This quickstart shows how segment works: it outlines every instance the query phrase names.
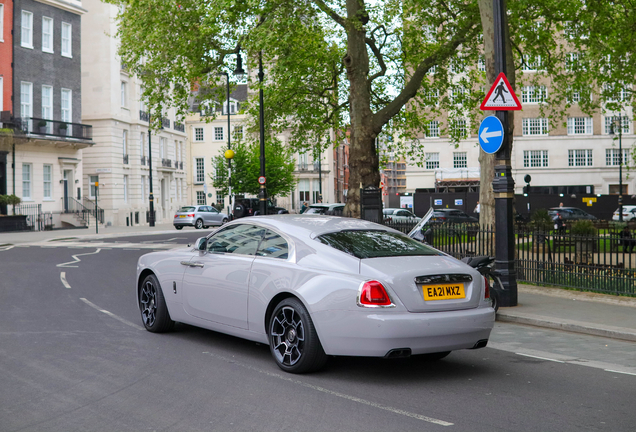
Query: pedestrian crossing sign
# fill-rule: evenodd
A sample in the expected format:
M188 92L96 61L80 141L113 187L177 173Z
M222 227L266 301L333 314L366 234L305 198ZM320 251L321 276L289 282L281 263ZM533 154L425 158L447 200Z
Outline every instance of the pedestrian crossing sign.
M498 75L480 107L481 110L495 111L514 110L521 110L522 106L513 90L504 73L503 72Z

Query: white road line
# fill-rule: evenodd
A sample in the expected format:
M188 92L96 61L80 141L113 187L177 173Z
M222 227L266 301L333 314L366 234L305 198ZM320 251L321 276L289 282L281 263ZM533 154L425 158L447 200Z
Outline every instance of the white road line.
M66 279L66 275L65 272L61 272L60 274L60 278L62 283L67 289L71 289L71 287L69 283L68 283Z
M628 375L636 376L636 373L633 373L621 371L608 369L605 369L605 371L613 373L627 374Z
M275 378L296 384L307 388L354 402L369 406L396 414L401 415L436 424L443 426L453 426L453 423L414 413L377 403L353 396L331 390L311 384L279 374L260 369L231 359L208 352L203 353L220 360L225 361L250 370Z
M80 298L83 302L95 309L121 322L138 330L144 330L144 328L138 325L124 319L106 310L101 308L88 300L85 298Z
M555 362L560 363L565 363L565 361L558 360L544 357L536 356L528 354L521 353L517 352L515 354L527 357L543 360Z
M102 250L98 248L95 252L81 254L71 255L74 260L74 261L58 264L57 267L79 267L75 265L69 265L71 264L75 264L80 262L81 260L77 257L79 256L90 255L99 253Z
M8 246L4 246L0 247L0 251L7 251L15 247L15 245L6 245Z

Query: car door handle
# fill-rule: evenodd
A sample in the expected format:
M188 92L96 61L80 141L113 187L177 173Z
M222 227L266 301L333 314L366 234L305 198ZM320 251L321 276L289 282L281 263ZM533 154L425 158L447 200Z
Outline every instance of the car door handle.
M201 263L185 261L181 261L180 264L192 267L199 267L203 268L205 264Z

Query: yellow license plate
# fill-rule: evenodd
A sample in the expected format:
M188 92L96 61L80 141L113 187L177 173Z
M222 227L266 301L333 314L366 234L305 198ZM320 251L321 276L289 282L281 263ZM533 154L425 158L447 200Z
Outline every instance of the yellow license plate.
M428 301L437 300L460 299L465 298L464 283L447 283L449 284L422 285L424 299Z
M184 218L187 216L185 215L180 215L179 218Z

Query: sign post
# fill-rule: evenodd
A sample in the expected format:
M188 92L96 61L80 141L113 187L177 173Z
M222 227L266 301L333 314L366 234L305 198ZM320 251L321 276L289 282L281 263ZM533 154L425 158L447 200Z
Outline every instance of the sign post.
M95 182L95 217L96 221L95 225L96 229L96 234L98 234L98 226L99 222L98 215L98 196L99 182Z

